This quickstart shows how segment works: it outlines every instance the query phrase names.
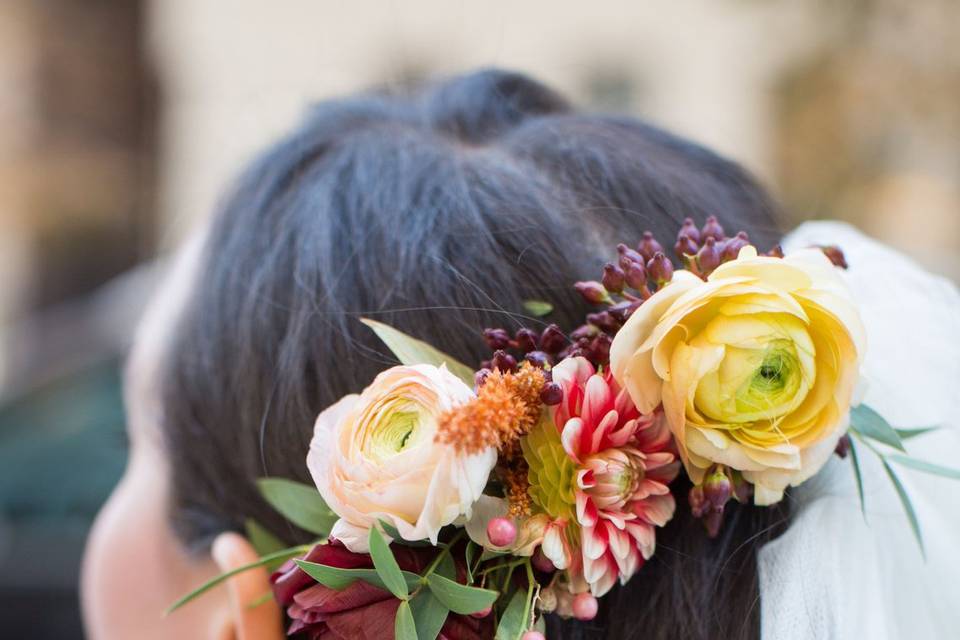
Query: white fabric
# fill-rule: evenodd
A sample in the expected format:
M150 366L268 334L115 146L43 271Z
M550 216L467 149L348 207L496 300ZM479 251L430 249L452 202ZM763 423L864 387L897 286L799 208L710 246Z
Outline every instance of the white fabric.
M894 466L914 504L926 546L925 563L890 482L873 453L859 447L867 510L866 521L861 513L850 460L832 459L817 476L792 491L793 522L782 536L763 547L758 557L761 605L761 633L763 640L852 639L888 640L960 638L960 482ZM924 271L910 260L842 223L818 222L801 225L784 243L788 251L816 244L838 244L844 251L850 267L846 274L863 314L869 343L863 371L868 385L864 401L897 427L912 428L940 424L940 430L906 441L910 456L960 469L960 294L952 282Z

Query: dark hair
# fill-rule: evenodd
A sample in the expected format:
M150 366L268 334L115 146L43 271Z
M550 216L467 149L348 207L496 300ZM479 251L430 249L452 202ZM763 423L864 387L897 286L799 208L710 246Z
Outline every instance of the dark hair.
M358 317L371 316L421 338L468 363L478 364L485 352L479 329L518 323L525 299L545 299L555 307L549 320L572 330L589 310L570 286L574 281L595 278L619 242L635 243L646 228L670 242L684 217L718 216L729 232L745 228L761 247L778 241L774 204L741 168L703 148L631 118L579 113L552 91L522 75L492 70L469 74L410 93L375 92L319 104L296 132L263 155L241 178L212 225L193 293L182 315L166 365L164 384L164 428L172 471L174 528L189 545L204 547L217 532L239 528L251 517L292 541L309 539L265 505L253 486L257 477L276 476L310 482L304 461L316 414L343 395L360 390L394 360ZM680 486L678 515L658 537L658 553L628 585L604 600L605 613L589 625L555 622L551 637L664 638L756 637L758 629L755 551L785 519L781 510L734 508L720 538L710 541L684 507L686 489Z

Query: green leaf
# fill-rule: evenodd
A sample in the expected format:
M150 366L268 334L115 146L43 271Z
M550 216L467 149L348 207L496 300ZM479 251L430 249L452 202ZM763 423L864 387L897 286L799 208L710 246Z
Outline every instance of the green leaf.
M245 528L247 537L256 552L258 556L264 556L284 549L285 545L273 534L253 519L249 517L245 522Z
M371 328L393 353L400 362L405 365L427 364L438 366L445 363L448 370L472 388L475 383L474 372L471 368L424 342L407 335L385 324L361 317L361 322Z
M917 517L911 501L902 484L885 457L880 459L887 474L894 486L908 519L911 528L920 548L921 555L926 559L924 544Z
M851 428L861 435L902 451L905 452L901 439L896 430L881 416L868 406L862 404L851 410Z
M283 516L300 528L325 538L338 518L328 507L315 487L282 478L264 478L257 481L257 486L261 494L268 503Z
M452 580L456 580L456 565L451 553L444 553L437 566L434 571L441 576Z
M473 565L477 550L482 548L471 540L466 544L465 555L465 561L468 581L471 585L474 581L474 577L473 573L474 569Z
M912 429L904 429L896 428L895 431L902 441L925 434L940 429L936 426L932 427L927 427Z
M459 614L469 614L484 610L495 602L498 596L498 592L464 585L434 573L430 575L427 580L429 588L442 604L452 611Z
M906 467L926 473L936 475L947 478L960 480L960 470L945 467L924 461L897 454L891 454L888 459L896 462Z
M296 559L296 564L305 572L316 581L334 590L343 590L358 579L387 590L389 589L375 569L345 569ZM421 581L420 576L410 572L401 572L408 590L417 586Z
M497 551L490 549L484 549L481 555L480 560L481 563L492 559L499 558L510 554L503 552Z
M518 640L526 629L525 609L526 607L527 593L522 590L517 590L511 599L502 617L496 630L495 640Z
M853 438L850 438L850 453L853 471L855 476L857 489L862 513L865 521L866 519L865 500L863 486L862 474L859 462L859 458L854 440Z
M524 309L532 316L539 318L549 315L553 311L554 307L551 303L542 300L530 299L523 302Z
M409 595L408 588L399 566L382 533L375 527L371 527L368 538L370 552L376 571L390 592L399 599L406 600Z
M411 609L410 604L406 601L402 601L397 610L395 621L395 636L396 640L418 640L417 629Z
M215 587L231 577L252 569L267 565L278 560L286 560L298 555L306 553L310 547L299 546L282 550L272 554L262 557L258 561L247 564L212 578L176 601L166 611L164 615L168 615L204 593Z
M410 605L418 634L419 640L435 640L439 634L447 618L449 611L429 590L423 590L410 600Z

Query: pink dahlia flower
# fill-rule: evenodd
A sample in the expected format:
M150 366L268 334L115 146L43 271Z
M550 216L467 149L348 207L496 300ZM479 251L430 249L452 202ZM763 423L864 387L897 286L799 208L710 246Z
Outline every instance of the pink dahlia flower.
M566 540L579 540L580 558L564 559L576 578L582 576L595 596L604 595L618 579L624 584L655 551L655 527L665 525L673 515L676 503L667 486L677 476L679 465L672 450L671 434L660 414L641 415L627 393L619 387L608 370L600 373L583 357L565 359L552 370L553 379L564 391L563 401L552 409L553 421L560 433L560 441L575 470L572 485L579 535L574 531L567 531ZM561 545L569 554L575 545Z

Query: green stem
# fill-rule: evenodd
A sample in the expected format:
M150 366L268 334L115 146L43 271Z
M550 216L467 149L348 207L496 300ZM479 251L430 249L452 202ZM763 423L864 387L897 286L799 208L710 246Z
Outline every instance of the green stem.
M525 562L525 566L528 583L528 591L525 606L523 619L526 621L530 620L532 612L533 598L534 588L536 584L530 559L528 558ZM528 625L532 628L532 622Z
M445 555L449 554L455 545L464 536L464 530L460 530L438 554L428 566L421 578L421 583L426 583L427 578L434 572Z

